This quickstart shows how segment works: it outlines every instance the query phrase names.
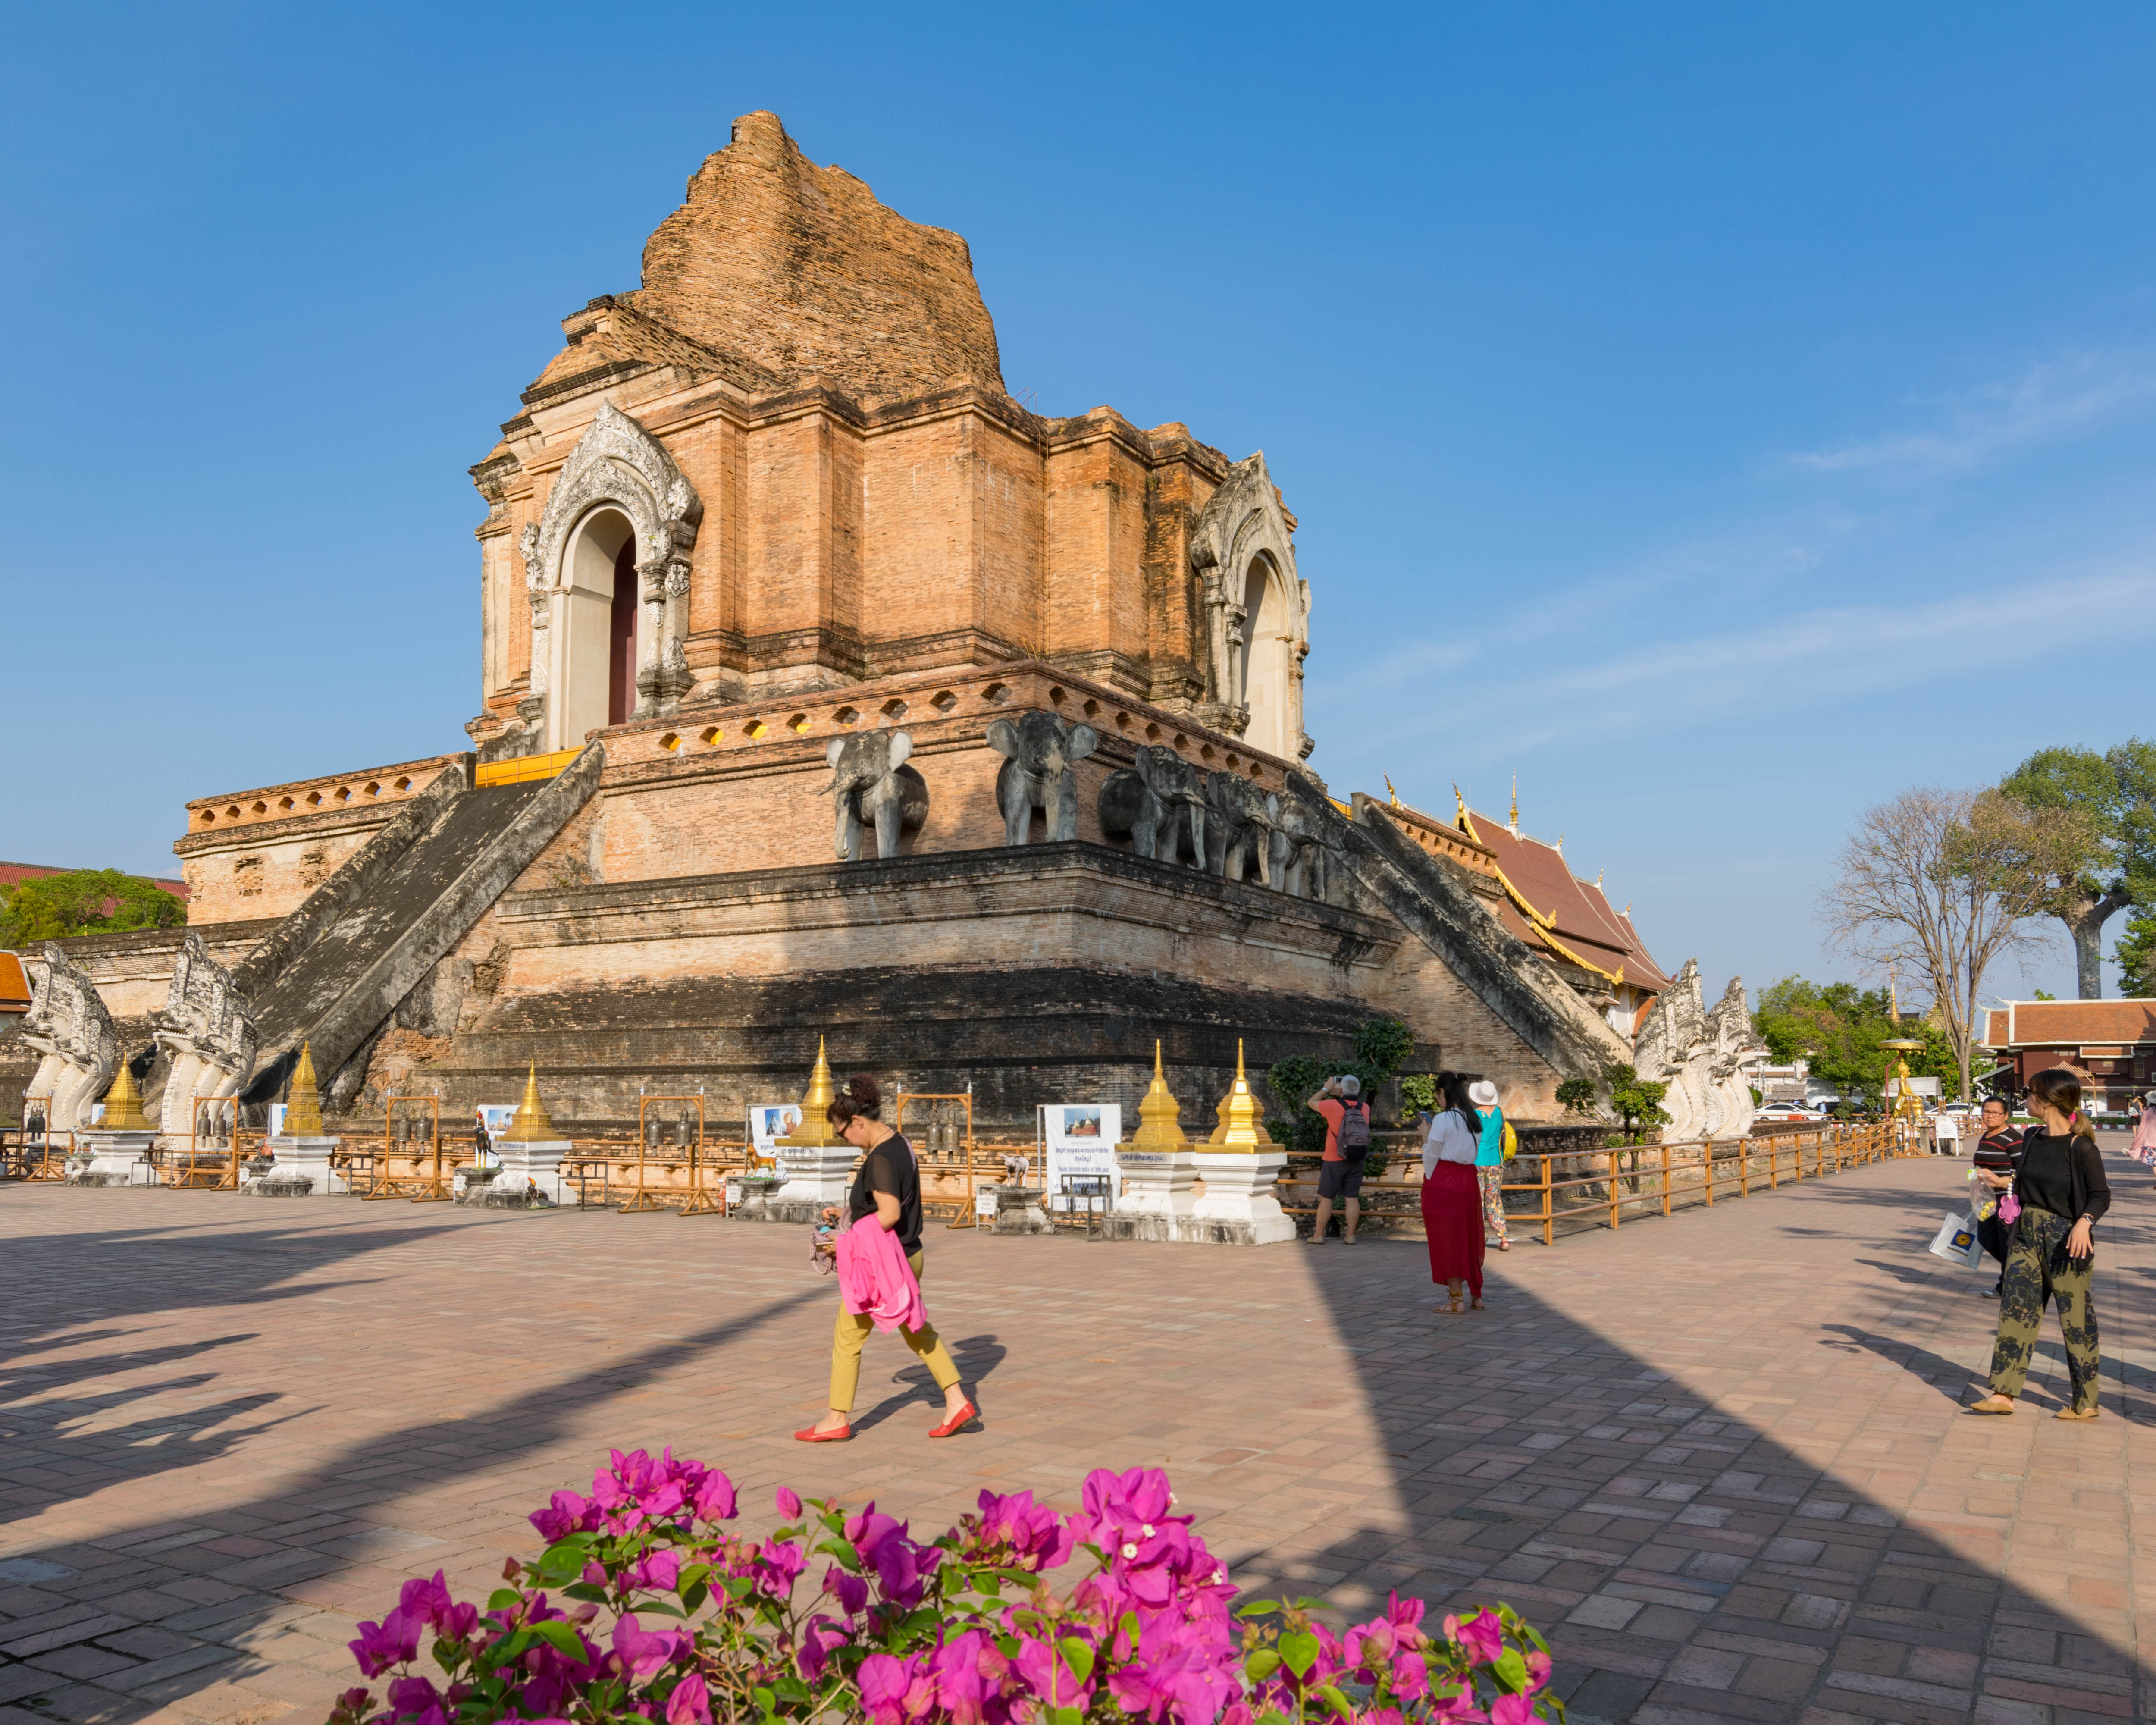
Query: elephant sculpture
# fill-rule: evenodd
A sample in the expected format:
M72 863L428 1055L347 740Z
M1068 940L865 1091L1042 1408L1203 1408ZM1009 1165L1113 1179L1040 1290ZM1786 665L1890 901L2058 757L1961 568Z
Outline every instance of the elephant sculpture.
M1298 797L1291 794L1281 799L1272 845L1272 870L1281 889L1291 896L1332 903L1341 869L1338 845L1331 839L1319 815Z
M841 862L860 860L863 824L873 823L880 858L898 855L901 834L917 830L925 822L929 803L928 787L917 770L906 764L912 748L911 736L904 731L875 730L832 739L826 752L834 776L825 789L833 798L835 815L835 855Z
M1209 813L1206 825L1208 871L1224 878L1248 880L1254 872L1260 885L1271 885L1270 860L1280 813L1280 798L1238 774L1215 771L1206 775L1205 788Z
M1207 805L1202 774L1170 748L1149 745L1137 748L1135 768L1117 770L1104 783L1097 805L1102 832L1109 837L1131 836L1137 855L1170 863L1180 861L1186 834L1193 861L1201 868L1206 863L1205 824Z
M1005 844L1014 846L1027 842L1032 809L1043 810L1049 842L1065 842L1076 838L1075 762L1092 753L1099 743L1099 734L1088 724L1070 724L1052 712L1035 709L1015 719L996 719L987 728L987 742L1006 758L996 781L997 802L1005 820Z

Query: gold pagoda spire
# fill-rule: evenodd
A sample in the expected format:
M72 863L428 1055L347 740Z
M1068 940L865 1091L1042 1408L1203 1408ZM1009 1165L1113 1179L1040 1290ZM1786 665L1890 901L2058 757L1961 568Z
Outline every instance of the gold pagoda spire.
M517 1142L553 1142L559 1135L541 1097L536 1081L536 1061L528 1065L526 1087L517 1110L503 1137L503 1141Z
M124 1058L120 1061L116 1076L105 1097L105 1113L95 1130L143 1132L155 1129L142 1113L140 1092L132 1076L131 1070Z
M840 1142L829 1122L829 1109L836 1092L826 1053L825 1039L819 1035L819 1051L808 1089L802 1102L802 1121L794 1132L773 1142L787 1147L828 1147Z
M1209 1147L1224 1150L1254 1152L1272 1147L1272 1141L1264 1127L1258 1103L1246 1078L1243 1041L1239 1038L1237 1072L1231 1090L1218 1106L1219 1123L1209 1140Z
M283 1137L320 1137L324 1135L320 1094L309 1042L304 1042L288 1088Z
M1512 776L1511 808L1508 824L1511 831L1517 835L1519 830L1517 782L1517 773Z
M1173 1153L1190 1147L1179 1127L1179 1104L1165 1083L1161 1042L1156 1040L1156 1071L1151 1086L1139 1106L1142 1125L1129 1146L1134 1152Z

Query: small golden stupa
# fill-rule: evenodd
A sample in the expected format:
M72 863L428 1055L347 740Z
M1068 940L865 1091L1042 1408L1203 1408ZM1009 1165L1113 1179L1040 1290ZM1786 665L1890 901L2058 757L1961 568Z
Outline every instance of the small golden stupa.
M552 1142L559 1136L539 1095L536 1080L536 1062L528 1066L526 1087L513 1120L503 1136L503 1141L516 1142Z
M288 1137L324 1136L320 1095L309 1043L304 1042L290 1083L282 1135Z
M154 1128L142 1113L140 1093L126 1061L121 1060L116 1076L105 1097L105 1113L95 1130L145 1132Z
M1261 1110L1245 1076L1243 1041L1239 1038L1237 1073L1230 1091L1218 1106L1219 1123L1209 1140L1209 1147L1220 1150L1253 1152L1274 1146L1262 1123Z
M1179 1104L1164 1082L1161 1043L1157 1039L1155 1076L1139 1107L1142 1123L1129 1147L1132 1150L1149 1153L1174 1153L1192 1147L1179 1127Z
M823 1038L819 1036L819 1052L807 1091L801 1104L802 1119L795 1132L773 1141L779 1147L794 1148L835 1147L842 1142L829 1122L828 1110L836 1093Z

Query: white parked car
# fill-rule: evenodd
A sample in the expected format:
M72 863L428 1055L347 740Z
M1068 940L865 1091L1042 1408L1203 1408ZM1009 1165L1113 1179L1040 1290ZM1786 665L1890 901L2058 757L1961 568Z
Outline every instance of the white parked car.
M1825 1117L1821 1111L1804 1103L1789 1101L1779 1101L1765 1104L1758 1111L1755 1117L1774 1122L1814 1122L1821 1121Z

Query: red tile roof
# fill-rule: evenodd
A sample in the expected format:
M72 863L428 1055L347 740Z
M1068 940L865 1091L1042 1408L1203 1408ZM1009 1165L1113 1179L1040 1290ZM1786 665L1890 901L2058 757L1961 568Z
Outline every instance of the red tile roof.
M45 877L74 871L59 867L0 862L0 886L12 886L26 880ZM146 880L151 885L184 901L188 898L188 888L184 880L155 877L135 877Z
M1458 819L1461 828L1494 854L1506 896L1500 904L1500 916L1514 933L1555 959L1585 966L1649 993L1658 993L1669 988L1670 979L1648 952L1628 917L1613 910L1599 885L1573 877L1559 849L1514 831L1504 823L1461 808Z
M2156 1044L2156 999L2128 999L2046 1002L2010 1002L2005 1008L1989 1010L1985 1045L1996 1049L2026 1047Z

